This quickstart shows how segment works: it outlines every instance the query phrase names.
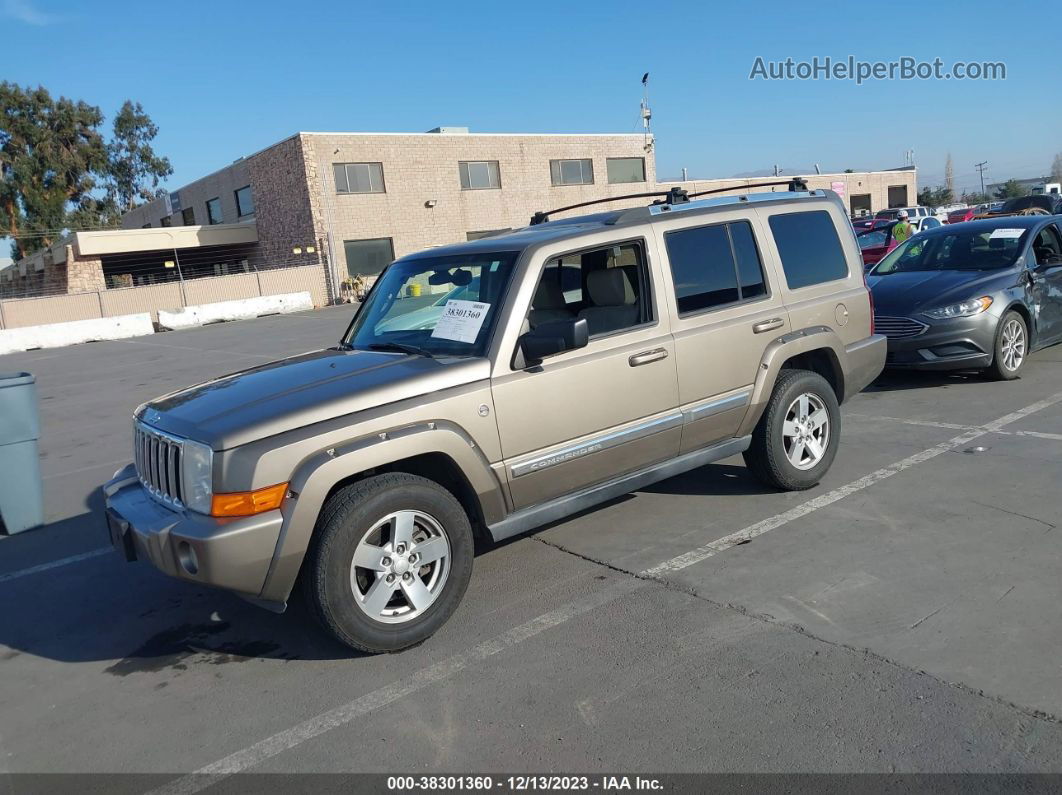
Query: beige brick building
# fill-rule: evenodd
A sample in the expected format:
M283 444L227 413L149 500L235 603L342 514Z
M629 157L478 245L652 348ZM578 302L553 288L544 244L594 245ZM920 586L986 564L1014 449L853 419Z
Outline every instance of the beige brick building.
M761 180L725 179L657 182L653 142L641 134L478 134L463 128L439 128L427 133L328 133L300 132L134 210L122 217L122 232L79 233L9 269L0 281L18 279L47 293L148 286L183 278L222 277L282 266L330 264L328 295L350 275L373 276L394 258L429 247L466 240L492 232L525 226L534 212L588 201L680 186L691 192L724 187L739 191L772 189L750 187ZM914 204L917 191L914 169L807 176L810 187L836 189L853 211ZM643 198L610 202L588 211L644 204Z

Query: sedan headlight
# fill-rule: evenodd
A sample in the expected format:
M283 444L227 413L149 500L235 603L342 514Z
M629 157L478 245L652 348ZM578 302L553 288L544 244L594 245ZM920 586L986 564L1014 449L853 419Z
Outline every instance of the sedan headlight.
M185 439L183 443L182 464L182 482L184 503L188 508L204 514L210 514L212 501L212 467L213 453L210 447L201 443Z
M934 319L948 319L974 316L982 313L990 307L993 301L991 297L986 296L926 311L922 314Z

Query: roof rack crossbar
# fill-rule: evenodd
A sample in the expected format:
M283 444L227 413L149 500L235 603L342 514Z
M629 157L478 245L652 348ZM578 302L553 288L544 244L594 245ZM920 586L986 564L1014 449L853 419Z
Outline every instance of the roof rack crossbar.
M734 186L691 193L680 187L673 187L666 191L648 192L609 197L587 201L546 211L535 212L530 221L531 226L548 222L552 214L608 202L640 198L656 197L652 205L673 205L686 203L691 199L702 196L758 187L785 186L792 192L807 192L808 188L806 181L800 177L794 177L786 180Z
M547 222L552 214L602 203L639 198L664 197L659 203L665 203L672 204L681 203L687 200L686 192L680 188L672 188L666 191L647 192L602 198L553 209L545 212L540 211L535 213L531 218L530 225L536 225Z
M795 192L805 192L809 190L806 181L800 177L795 177L788 180L780 181L775 181L753 184L739 185L696 192L687 195L691 199L702 196L742 190L748 188L753 188L779 186L787 186L790 191Z

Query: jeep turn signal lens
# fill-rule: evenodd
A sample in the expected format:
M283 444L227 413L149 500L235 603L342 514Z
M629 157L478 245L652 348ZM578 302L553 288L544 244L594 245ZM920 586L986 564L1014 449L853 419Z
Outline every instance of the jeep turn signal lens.
M285 482L253 491L217 494L213 495L211 507L211 516L218 517L227 517L250 516L280 507L287 492L289 483Z

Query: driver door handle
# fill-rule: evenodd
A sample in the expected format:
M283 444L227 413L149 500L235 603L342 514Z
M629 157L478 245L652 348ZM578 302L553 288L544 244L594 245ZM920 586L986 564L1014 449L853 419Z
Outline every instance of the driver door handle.
M664 359L668 356L667 349L659 348L643 352L630 356L628 361L631 367L636 367Z
M755 323L752 328L754 333L758 334L774 330L780 328L785 324L782 318L775 318Z

